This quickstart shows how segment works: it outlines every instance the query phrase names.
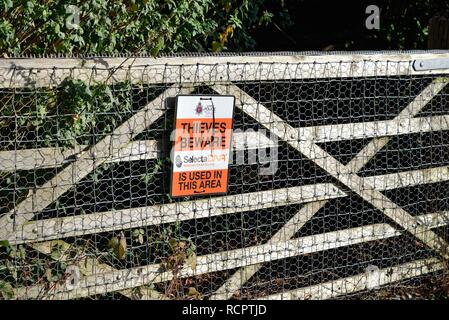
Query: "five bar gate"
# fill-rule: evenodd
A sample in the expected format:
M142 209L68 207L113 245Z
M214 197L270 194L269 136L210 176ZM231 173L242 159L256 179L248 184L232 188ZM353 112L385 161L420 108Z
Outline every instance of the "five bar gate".
M447 268L449 201L449 69L447 52L376 53L239 55L183 56L179 57L0 59L0 231L1 247L0 281L3 297L36 299L103 298L162 299L169 298L204 299L322 299L358 294L386 285L393 286L439 276ZM228 94L237 97L229 194L221 196L175 199L169 198L169 157L173 112L166 99L185 93Z

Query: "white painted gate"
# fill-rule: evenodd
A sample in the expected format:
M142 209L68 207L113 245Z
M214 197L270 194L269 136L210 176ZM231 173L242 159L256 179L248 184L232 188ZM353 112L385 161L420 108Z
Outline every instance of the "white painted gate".
M449 139L449 69L416 70L416 62L449 57L446 52L394 53L314 55L295 54L148 58L30 59L0 59L0 74L3 134L0 143L1 200L0 239L9 241L3 252L4 271L0 280L11 283L15 298L48 299L125 297L147 299L183 298L196 299L323 299L352 294L385 285L396 286L403 281L417 282L425 274L435 277L447 268L449 201ZM234 146L235 161L231 168L230 190L227 195L173 200L168 197L167 165L172 117L167 98L186 93L213 93L234 95L236 99ZM65 109L58 95L66 89L68 78L73 88L103 88L111 96L100 99L83 90L79 95L92 110L72 113ZM61 135L41 135L49 126L35 125L38 118L72 129L86 118L95 119L83 133L61 142ZM114 115L111 110L102 111L103 104L118 107L128 98L131 106L109 129L101 129ZM48 104L47 111L39 113L42 92ZM122 246L111 248L111 239ZM78 91L67 91L78 98Z

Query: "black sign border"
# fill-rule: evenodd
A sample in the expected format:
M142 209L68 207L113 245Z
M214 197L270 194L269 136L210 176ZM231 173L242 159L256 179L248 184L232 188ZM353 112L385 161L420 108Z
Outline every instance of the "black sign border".
M176 130L176 124L178 108L178 103L179 97L191 96L206 97L232 97L233 99L232 113L231 122L231 127L230 146L228 158L230 161L233 150L233 139L234 121L235 111L236 97L232 95L206 94L180 94L175 97L175 105L173 125L174 130ZM173 159L170 177L170 198L196 197L218 195L224 195L228 193L229 185L230 174L229 161L228 164L228 172L226 184L226 192L202 193L187 195L173 195L173 179L175 162L174 155L174 148L176 141L176 134L171 144L172 150L170 153L170 158Z

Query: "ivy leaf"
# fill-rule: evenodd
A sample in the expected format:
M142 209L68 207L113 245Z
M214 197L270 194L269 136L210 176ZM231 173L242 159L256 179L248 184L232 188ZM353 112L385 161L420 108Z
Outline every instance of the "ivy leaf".
M18 272L16 267L10 260L6 260L6 266L9 272L12 276L13 278L17 280L18 276Z
M4 248L10 247L10 244L8 240L0 240L0 247L6 247Z
M144 243L144 239L143 234L144 236L144 230L142 229L137 229L133 231L132 235L135 241L139 243L139 244L143 244Z
M176 239L172 238L168 241L170 247L172 251L176 250L176 249L178 246L178 241Z
M212 44L212 51L215 52L219 52L223 50L223 48L224 48L222 43L218 41L213 41Z
M15 296L14 291L12 285L8 282L1 280L0 281L0 292L1 296L5 299L13 299Z
M138 239L139 244L143 244L144 242L144 238L142 234L139 234Z
M113 252L117 259L122 260L124 259L126 255L127 245L125 236L123 232L122 232L118 235L120 236L115 236L110 239L108 243L108 247L112 249Z
M197 289L193 287L189 287L188 292L188 296L199 298L200 298L201 294L197 291Z
M123 260L125 257L126 253L127 245L125 237L121 237L119 243L119 244L117 248L117 252L116 254L118 259Z
M160 51L164 48L164 44L165 42L163 37L159 37L161 38L158 38L156 45L152 48L150 52L153 57L156 57Z
M119 241L117 237L115 236L113 236L108 242L108 246L110 249L114 249L119 245Z
M182 241L181 240L178 244L178 247L182 250L184 250L185 249L187 245L186 242Z
M57 260L61 259L62 256L70 249L70 245L65 242L61 240L53 240L51 244L51 253L50 255L52 259Z
M4 2L4 8L6 12L8 9L13 7L13 2L11 0L7 0L5 1Z

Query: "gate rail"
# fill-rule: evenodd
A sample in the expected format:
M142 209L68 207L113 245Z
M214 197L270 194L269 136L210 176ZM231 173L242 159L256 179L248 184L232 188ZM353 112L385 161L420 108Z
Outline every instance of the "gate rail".
M368 174L362 170L398 137L431 134L449 131L449 102L448 98L449 68L417 70L416 61L432 62L436 59L449 59L449 52L424 53L392 53L313 55L170 57L156 58L104 58L0 59L0 94L19 95L22 89L34 91L58 89L67 78L83 81L91 86L102 84L113 86L128 80L134 87L157 85L164 90L92 145L77 145L73 148L45 147L0 150L0 173L5 174L37 170L57 170L41 184L35 184L24 198L11 206L0 217L0 240L8 240L10 245L24 245L44 255L51 255L55 243L68 252L74 248L83 257L75 262L69 255L61 255L55 260L68 262L80 274L74 285L72 272L65 272L70 281L62 279L51 283L14 287L14 296L19 298L65 299L85 297L118 291L128 298L157 299L167 298L154 285L228 270L227 276L209 292L203 294L209 299L226 299L238 297L251 287L247 284L258 275L271 262L301 256L306 256L335 249L390 239L405 239L419 244L415 252L419 258L379 269L376 274L377 287L448 269L448 235L449 209L414 213L388 196L387 191L402 190L408 198L413 187L436 185L446 189L449 178L449 168L444 157L419 168L411 168L378 174ZM140 135L167 115L166 98L191 92L212 90L218 94L230 94L236 96L236 107L241 113L243 126L250 119L270 134L244 131L233 135L233 153L274 148L287 148L330 177L322 182L316 172L317 182L216 196L108 210L96 209L91 213L43 218L38 215L77 188L94 171L106 164L151 161L166 157L167 138L139 139ZM231 216L242 213L274 208L291 214L265 240L253 245L238 244L232 249L195 256L194 265L184 260L175 274L161 262L133 266L134 262L119 268L106 262L98 252L84 252L72 239L138 228ZM398 88L397 95L385 98L410 98L397 114L392 111L384 119L361 121L335 118L333 123L303 126L294 124L294 119L284 119L275 104L284 104L287 112L291 101L314 103L336 98L301 98L301 85L316 81L322 85L344 81L362 83L367 79L386 87L388 81L411 83L416 80L428 83L413 95L403 94ZM251 297L266 299L322 299L351 294L369 289L370 273L351 274L338 276L333 280L297 287L285 285L286 289L265 294L254 293ZM334 201L343 198L354 199L354 210L374 210L382 215L381 222L299 236L298 232ZM326 143L351 142L356 140L365 142L345 163L325 148ZM264 94L264 103L255 97L257 89L244 90L262 84L290 86L286 96ZM444 111L421 114L432 102ZM435 142L429 137L428 146L420 148L446 147L445 141ZM285 182L298 179L303 169L300 164L295 176L286 177ZM347 96L349 100L359 98L360 90ZM432 253L424 258L420 255L424 250ZM386 97L381 93L371 99ZM15 190L29 187L16 185ZM118 174L110 180L111 187ZM297 277L303 276L298 268Z

